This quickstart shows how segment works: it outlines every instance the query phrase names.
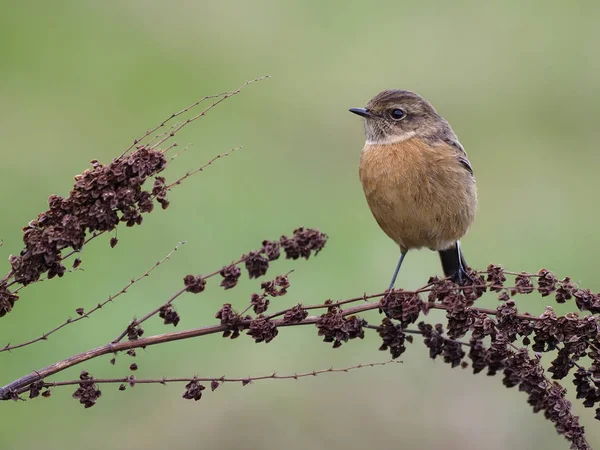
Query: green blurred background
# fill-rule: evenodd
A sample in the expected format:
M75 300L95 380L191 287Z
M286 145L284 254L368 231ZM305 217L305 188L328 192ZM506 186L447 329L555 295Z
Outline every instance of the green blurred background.
M482 269L492 261L515 271L549 268L597 291L598 163L600 2L481 2L329 1L139 1L3 2L0 18L0 126L2 130L0 169L2 260L21 249L21 227L45 208L49 194L68 194L74 175L84 170L92 158L109 163L139 134L197 98L237 87L246 80L269 73L273 78L253 85L180 133L178 143L192 146L172 163L165 175L171 179L240 144L245 148L172 191L170 209L150 214L139 229L119 229L119 245L111 250L105 236L84 249L82 271L26 288L14 311L2 320L1 345L29 340L61 322L79 307L89 308L151 266L181 240L189 241L169 263L90 319L68 327L44 343L0 355L1 384L47 364L109 341L136 315L143 315L179 288L184 274L211 272L259 244L301 226L319 227L331 237L326 249L314 261L276 262L270 276L295 268L288 296L272 301L275 308L385 289L399 252L379 229L366 207L356 170L363 139L362 122L346 108L364 105L370 97L384 88L407 88L423 94L452 123L476 170L480 196L479 216L463 244L470 265ZM549 422L531 412L524 394L503 388L500 377L478 376L429 360L420 341L403 354L404 364L294 381L264 381L249 386L227 385L195 402L181 400L183 386L138 386L123 393L106 385L97 406L86 411L71 398L72 388L54 390L52 399L0 404L3 421L0 449L103 449L272 449L405 448L490 449L569 448ZM284 329L268 347L243 336L235 342L214 336L139 351L137 377L251 375L300 372L388 359L374 334L335 350L321 342L314 329ZM261 283L244 279L237 289L224 293L213 280L204 294L184 297L177 303L182 329L214 323L214 313L226 300L242 308ZM399 279L399 287L415 288L440 271L437 255L427 251L410 253ZM131 358L120 354L114 367L105 357L62 374L58 379L75 378L82 368L99 377L128 375ZM575 401L592 444L600 445L598 421ZM539 314L552 300L535 297L520 299L521 308ZM145 326L147 335L169 331L156 319ZM482 301L494 308L496 300L490 296Z

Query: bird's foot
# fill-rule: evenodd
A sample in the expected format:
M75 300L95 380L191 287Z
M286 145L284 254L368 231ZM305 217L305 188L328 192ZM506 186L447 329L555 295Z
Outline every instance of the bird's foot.
M458 270L451 278L452 281L460 286L464 286L466 284L470 282L472 284L474 283L474 279L471 276L465 269L462 265L461 265Z

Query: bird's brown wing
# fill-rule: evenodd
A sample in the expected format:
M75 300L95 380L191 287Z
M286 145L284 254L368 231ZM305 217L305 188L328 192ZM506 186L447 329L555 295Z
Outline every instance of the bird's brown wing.
M445 142L451 146L456 152L459 163L465 167L467 171L474 175L473 169L467 156L466 152L458 140L454 139L446 139Z

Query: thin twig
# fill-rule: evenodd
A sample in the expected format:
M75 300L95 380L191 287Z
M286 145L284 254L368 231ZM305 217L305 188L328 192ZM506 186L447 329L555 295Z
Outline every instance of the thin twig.
M269 75L265 75L246 82L236 90L222 94L219 99L215 101L198 114L189 118L179 125L174 128L169 134L169 135L159 141L150 148L154 149L158 147L166 141L177 134L180 130L190 123L204 116L212 109L227 99L238 94L246 87L251 84L271 77ZM196 104L181 111L181 112L171 116L167 121L185 112L201 102L197 102ZM209 98L218 98L216 95ZM165 120L159 127L166 123Z
M166 119L158 125L146 131L141 137L134 139L131 145L127 147L124 151L117 159L121 159L131 150L138 144L148 136L164 126L173 119L185 113L199 105L201 103L209 99L217 98L222 97L226 95L231 92L224 92L217 94L203 97L186 107L180 111L172 114Z
M84 271L85 269L80 267L78 268L73 268L69 269L64 273L73 273L79 271ZM19 292L19 291L26 287L26 285L20 285L13 291L11 291L15 294ZM45 276L41 278L36 282L42 282L47 281L49 280L48 276Z
M167 301L151 311L139 319L135 319L123 330L119 336L112 341L113 345L119 342L128 334L128 329L132 326L138 326L157 314L164 308L168 307L170 305L187 290L187 287L183 287L178 291L173 294ZM201 278L206 279L211 278L220 273L221 269L219 269ZM230 265L236 265L244 262L247 258L241 258Z
M107 354L155 345L228 331L228 326L219 324L215 324L198 328L173 332L121 342L113 342L87 351L63 360L31 373L8 384L0 389L0 399L5 399L9 392L21 390L34 382L84 362ZM342 316L346 317L370 310L379 309L379 302L370 302L342 310ZM277 327L297 326L314 324L319 320L320 316L310 316L297 323L287 323L282 319L273 320L273 324ZM248 328L252 320L242 320L239 325L243 330ZM497 315L499 311L474 308L491 315ZM331 306L330 304L323 304L323 308ZM536 320L533 316L526 319Z
M105 301L98 303L95 307L75 318L70 317L61 324L49 331L36 338L26 342L12 346L8 344L0 350L0 353L13 350L24 347L43 340L47 340L49 336L66 326L87 318L110 302L114 301L118 297L123 294L125 294L130 287L144 278L149 276L151 272L168 260L178 250L181 245L185 244L185 240L177 244L169 253L138 277L130 280L121 290L114 295L109 296Z
M236 383L242 383L245 385L254 381L272 379L297 379L315 376L326 373L332 373L349 372L358 369L402 363L402 360L387 360L387 361L359 364L343 368L335 368L321 369L308 372L285 375L281 375L274 373L267 375L244 377L227 377L223 376L217 377L205 377L169 378L166 377L158 379L137 379L131 376L120 378L110 378L82 380L75 380L56 382L50 382L44 383L44 387L54 387L85 384L110 384L119 383L142 384L158 384L177 383L194 381L203 382Z
M217 160L221 158L225 157L237 150L241 149L243 147L240 146L233 148L228 152L223 153L217 155L203 165L193 170L187 172L182 176L178 179L166 186L166 189L169 190L175 186L181 184L182 181L197 173L202 171L206 168L211 165Z
M21 389L36 381L57 373L86 361L108 354L181 340L223 332L229 330L227 325L215 324L198 328L178 331L121 342L107 344L78 354L33 372L10 383L0 389L0 400L4 399L8 392ZM286 323L281 319L273 321L276 326L281 327L314 324L318 321L319 316L310 316L298 323ZM364 309L365 305L347 309L342 312L344 316L355 314L370 309L378 308L378 302L370 303L370 308ZM249 327L251 320L244 320L239 323L245 329Z

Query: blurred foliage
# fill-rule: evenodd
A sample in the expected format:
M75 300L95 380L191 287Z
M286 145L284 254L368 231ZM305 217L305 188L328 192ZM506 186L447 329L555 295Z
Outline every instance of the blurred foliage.
M1 355L2 384L31 370L113 339L132 316L146 313L180 287L184 274L211 272L261 243L302 225L322 228L331 238L326 249L313 261L277 262L270 276L293 268L290 293L272 306L334 299L385 289L399 252L379 229L367 209L356 172L363 139L361 122L346 109L362 105L384 88L408 88L428 98L451 123L470 156L478 180L480 203L477 221L462 243L470 265L483 268L492 261L515 271L549 268L597 291L597 231L598 153L600 4L593 1L476 2L332 1L166 1L144 0L91 2L56 0L52 2L4 2L0 19L0 119L3 142L0 165L2 259L21 250L21 227L43 210L50 193L67 194L74 175L84 170L91 159L111 161L138 135L198 97L235 88L246 80L268 73L273 78L250 87L180 134L178 143L192 146L172 163L166 174L171 179L240 143L244 148L173 190L171 209L152 213L140 228L119 230L119 246L110 250L107 237L99 239L83 250L83 271L25 289L14 311L2 320L2 340L16 343L36 336L64 320L76 307L90 307L151 266L181 240L189 241L168 264L98 314L32 347ZM124 393L107 386L97 406L84 412L66 389L56 390L50 400L0 404L4 419L0 448L62 448L195 449L356 448L370 445L418 448L566 448L567 444L542 417L532 414L523 394L501 387L500 379L475 376L428 360L418 341L404 355L405 364L295 381L268 381L245 387L225 386L196 403L182 400L183 386L138 386ZM216 336L139 351L137 376L246 376L277 371L283 373L385 359L375 335L333 351L309 330L284 330L267 348L242 337L234 342ZM227 300L243 306L260 283L247 281L226 294L212 282L202 295L184 297L177 305L185 328L211 323L218 306ZM435 253L411 252L396 285L408 288L419 286L441 270ZM119 354L115 368L103 359L84 365L95 376L127 375L128 357ZM600 434L589 410L577 410L586 424L592 446L600 444ZM533 298L519 308L540 314L547 300ZM147 326L147 333L165 332L158 319ZM80 367L61 376L77 377Z

